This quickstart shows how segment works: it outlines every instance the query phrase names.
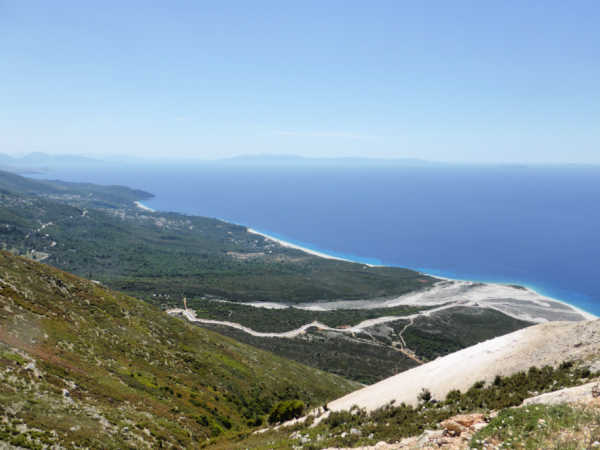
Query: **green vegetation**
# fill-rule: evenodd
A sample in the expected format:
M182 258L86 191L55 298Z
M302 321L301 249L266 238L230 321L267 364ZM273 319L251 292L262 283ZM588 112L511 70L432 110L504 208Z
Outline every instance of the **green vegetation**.
M122 187L30 180L0 171L0 243L3 248L101 282L94 283L23 258L0 251L0 441L26 448L73 446L96 448L170 447L271 448L346 446L368 444L418 434L454 414L512 407L533 394L578 384L596 375L579 365L565 364L555 369L547 367L475 384L468 392L451 391L445 399L435 399L424 389L417 407L391 404L371 413L356 408L350 412L335 412L312 429L309 420L292 428L252 435L253 427L288 420L358 387L357 383L298 364L239 342L244 342L363 383L371 383L418 364L404 346L422 359L431 359L530 324L489 309L452 308L426 316L377 325L362 333L348 334L313 329L296 339L258 338L230 328L207 326L238 341L167 316L155 306L179 306L184 294L200 317L238 322L260 331L286 331L316 320L338 328L384 315L405 316L424 309L408 307L366 310L308 311L299 309L267 310L214 300L271 301L291 304L324 300L377 298L395 296L433 285L435 279L406 269L378 267L319 258L275 244L238 226L213 219L169 213L150 213L131 206L134 200L149 198L151 194ZM524 442L529 447L547 447L556 430L568 428L572 434L561 437L560 446L569 448L574 439L597 439L598 415L589 411L558 407L506 411L473 439L475 448L483 441ZM102 284L141 297L154 305L106 289Z
M316 257L300 251L284 247L251 233L244 227L208 218L169 213L151 213L135 207L132 201L151 197L149 193L122 187L32 180L0 171L0 247L13 253L24 255L86 278L100 281L103 285L140 298L160 307L181 306L181 300L185 295L201 317L239 322L259 331L286 331L316 320L333 327L348 325L383 315L408 315L418 310L411 307L323 312L294 309L268 310L214 301L220 299L236 301L267 301L294 304L324 300L349 300L391 297L431 286L435 279L407 269L371 266ZM216 328L219 332L285 357L365 383L372 383L418 364L396 348L406 320L379 326L376 331L349 337L313 331L295 340L255 338L226 328ZM431 358L528 325L498 313L485 313L479 318L465 314L463 319L450 316L428 328L431 319L417 319L403 336L409 349L422 359Z
M530 326L532 323L513 318L493 309L480 308L453 307L436 313L426 317L422 316L415 319L412 325L405 330L402 334L408 348L412 349L420 358L426 361L452 353L480 342ZM403 329L407 322L402 321L389 324L394 330L399 331Z
M249 438L233 448L291 448L301 443L315 449L331 447L351 447L363 445L373 445L379 441L394 442L406 437L420 435L424 430L437 428L438 423L457 414L498 410L520 405L525 398L541 393L581 384L598 375L590 373L589 369L575 364L564 364L557 368L548 367L538 368L532 367L526 372L521 372L508 377L498 377L491 383L477 382L467 392L450 391L445 399L424 398L418 406L389 404L384 407L369 413L356 407L349 411L333 412L316 426L311 426L312 421L295 425L284 430L272 431L261 436ZM487 435L487 427L478 436L493 436L496 431L492 428ZM572 423L565 418L561 424ZM490 424L503 424L496 420ZM528 427L524 423L523 430ZM525 423L526 413L523 414ZM506 412L503 417L511 413Z
M29 255L32 250L47 255L45 262L73 273L100 281L111 287L155 303L176 304L184 294L190 298L200 298L207 295L238 301L283 301L287 303L340 299L358 299L396 296L432 285L435 279L407 269L384 267L371 267L361 264L325 259L284 247L248 232L246 228L213 219L170 213L151 213L134 207L132 200L148 198L151 194L126 188L55 182L39 182L0 171L0 238L6 249Z
M27 259L0 252L0 419L0 439L20 447L39 448L45 445L73 445L95 448L162 447L196 447L223 439L231 439L262 423L280 400L299 400L308 406L315 406L355 389L356 384L275 356L171 317L145 302L106 289L96 284Z
M287 421L296 418L301 417L305 410L305 405L302 401L298 400L286 400L278 403L273 409L273 410L269 416L268 420L270 424L279 423Z
M105 186L88 183L73 183L56 180L34 180L12 173L0 170L0 191L11 193L18 193L30 196L40 196L65 202L66 201L77 206L96 207L113 207L117 205L138 200L144 200L153 197L151 193L122 186Z
M319 331L314 329L303 335L293 339L281 338L262 338L253 336L239 330L223 326L209 325L202 325L202 327L214 330L224 335L232 337L239 341L310 366L324 370L364 384L370 384L416 366L416 362L397 350L369 340L352 338L348 336Z
M573 407L563 404L554 406L542 405L535 405L518 408L512 408L501 411L499 415L490 422L487 427L474 435L469 446L474 449L483 449L486 443L501 442L504 448L542 449L570 449L593 448L595 442L600 441L600 412L592 408Z
M213 325L201 325L238 340L310 366L322 369L365 384L371 384L413 367L419 364L399 350L402 336L408 348L424 361L434 359L477 343L522 328L531 324L505 315L493 309L454 307L416 318L408 328L409 321L404 319L371 327L365 333L343 334L311 329L305 334L293 339L281 338L259 338L229 327ZM200 307L198 316L202 317L239 322L254 329L287 331L314 320L333 326L340 324L355 324L367 318L374 311L378 316L409 314L413 312L402 307L377 310L342 310L322 312L306 311L296 309L270 310L226 303L204 301L193 304ZM260 314L264 314L266 326L260 323ZM352 320L353 314L357 314L357 318Z

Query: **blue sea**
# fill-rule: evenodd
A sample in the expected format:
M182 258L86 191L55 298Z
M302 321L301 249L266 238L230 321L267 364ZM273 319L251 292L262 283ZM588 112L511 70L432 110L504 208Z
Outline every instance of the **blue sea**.
M125 185L150 191L156 197L143 203L151 208L219 218L240 224L312 249L363 262L407 267L452 278L522 284L600 316L600 167L558 167L419 165L303 164L271 164L197 163L185 165L102 165L52 170L38 178Z

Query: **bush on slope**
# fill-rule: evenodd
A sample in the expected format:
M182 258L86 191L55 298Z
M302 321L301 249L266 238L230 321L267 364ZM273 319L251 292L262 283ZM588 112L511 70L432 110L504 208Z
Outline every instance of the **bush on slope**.
M552 391L566 387L578 385L598 375L590 372L587 368L569 363L565 363L559 367L530 368L527 372L520 372L508 377L498 377L488 385L483 382L476 383L465 392L450 391L445 399L431 399L415 407L404 404L396 405L390 404L369 413L355 406L349 411L332 412L316 426L312 427L310 418L305 423L258 437L253 437L241 442L237 448L291 448L302 443L307 447L318 449L332 447L354 447L374 444L380 441L395 442L407 437L420 435L426 430L436 429L440 422L455 415L474 412L487 412L520 405L524 399L538 393Z

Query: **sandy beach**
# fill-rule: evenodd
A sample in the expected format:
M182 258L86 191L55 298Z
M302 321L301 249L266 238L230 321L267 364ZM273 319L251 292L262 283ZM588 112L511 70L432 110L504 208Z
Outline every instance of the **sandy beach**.
M271 241L275 242L284 247L296 249L304 252L309 254L328 259L359 263L370 267L374 267L374 265L351 260L346 258L337 257L321 252L282 240L261 232L255 230L250 228L246 228L248 232L254 234L259 235Z
M151 212L155 212L155 210L144 205L140 202L138 201L134 201L134 204L139 208L145 211Z
M336 333L358 333L383 324L400 320L413 320L420 316L431 316L443 310L456 307L469 308L490 308L517 319L537 323L562 321L577 322L597 319L596 316L565 302L544 296L529 288L506 284L476 282L465 280L456 280L436 276L437 282L431 287L413 292L394 298L314 302L292 305L273 302L257 302L245 303L246 306L270 309L282 309L292 307L300 309L319 311L358 309L390 308L402 305L409 306L426 306L432 309L405 316L384 316L367 320L346 329L331 328L320 322L307 323L300 327L282 332L259 332L234 322L198 318L194 311L175 308L167 311L168 314L182 316L191 322L225 326L238 329L254 336L268 338L294 338L313 328ZM262 236L283 246L293 248L321 257L340 260L340 258L318 252L248 229L248 232ZM229 302L221 299L214 301Z
M467 306L477 306L493 308L512 317L537 323L561 320L595 320L597 316L561 300L545 296L528 287L517 287L511 284L480 282L465 280L452 279L439 276L428 275L439 280L432 288L407 294L393 299L378 299L305 303L294 307L303 309L316 310L351 309L366 309L392 307L400 305L434 305L438 306L444 303L451 303ZM292 248L324 258L365 264L360 262L334 256L285 241L247 227L248 232L254 234L262 236L285 247ZM264 307L260 301L251 306ZM268 307L276 307L271 302ZM365 266L373 267L370 263ZM279 304L283 307L288 305Z

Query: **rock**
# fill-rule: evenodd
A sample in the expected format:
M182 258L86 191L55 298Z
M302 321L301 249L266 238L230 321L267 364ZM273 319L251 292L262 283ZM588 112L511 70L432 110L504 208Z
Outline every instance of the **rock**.
M472 426L477 423L485 422L485 415L478 413L468 414L458 415L451 418L455 422L467 428Z
M24 369L33 373L34 377L39 378L43 377L42 376L41 372L37 369L35 362L36 361L32 361L25 365Z
M473 435L474 434L469 431L466 431L462 433L460 437L461 440L467 442L465 441L470 441Z
M593 386L591 391L594 398L596 398L600 397L600 384L597 384Z
M472 425L471 429L475 432L479 431L487 426L487 423L485 422L480 422Z
M467 428L452 419L448 419L446 420L441 422L440 425L450 434L456 436L460 435L462 432L467 430Z
M600 371L600 360L595 360L588 365L588 369L593 373L595 373Z
M437 443L438 440L442 438L444 434L444 430L426 430L417 438L416 443L420 446L425 446L429 444Z
M524 400L521 406L528 406L538 404L554 405L565 403L572 404L583 403L587 403L600 396L600 386L597 382L593 382L582 385L550 392ZM598 396L594 396L594 390L596 390Z
M381 441L377 443L376 443L374 447L376 449L385 449L389 447L389 446L385 441Z

